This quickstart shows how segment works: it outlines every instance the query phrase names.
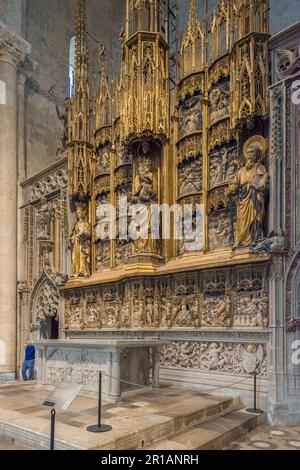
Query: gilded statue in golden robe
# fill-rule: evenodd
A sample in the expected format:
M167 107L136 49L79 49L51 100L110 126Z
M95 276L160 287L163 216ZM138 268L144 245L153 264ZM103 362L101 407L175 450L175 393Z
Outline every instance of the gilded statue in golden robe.
M244 144L244 154L245 164L237 173L236 177L229 187L228 193L231 197L237 195L237 224L236 245L247 247L264 236L264 223L266 216L266 200L269 189L269 176L267 171L262 162L266 152L266 141L260 136L253 136Z
M90 275L90 253L91 233L90 224L86 221L87 217L86 207L79 203L76 207L76 216L77 220L70 238L70 240L72 247L72 278L89 277Z

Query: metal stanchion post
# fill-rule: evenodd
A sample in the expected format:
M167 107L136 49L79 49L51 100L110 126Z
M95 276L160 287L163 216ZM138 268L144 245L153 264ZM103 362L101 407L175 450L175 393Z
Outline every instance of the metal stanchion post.
M257 374L255 371L254 376L254 398L253 400L254 404L253 408L250 408L246 410L247 412L255 414L263 414L264 412L264 411L257 408Z
M102 424L102 373L100 370L99 377L99 381L98 410L98 421L97 425L93 425L88 427L86 431L96 433L101 433L110 431L113 428L109 425Z
M53 409L51 411L51 423L50 440L50 450L53 451L55 450L55 423L56 411L57 410Z

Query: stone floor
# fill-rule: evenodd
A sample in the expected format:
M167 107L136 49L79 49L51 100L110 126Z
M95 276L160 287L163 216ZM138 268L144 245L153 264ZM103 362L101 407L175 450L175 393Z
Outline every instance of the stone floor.
M287 428L283 427L276 427L262 426L250 432L245 436L237 441L232 443L227 450L300 450L300 427L291 427Z
M159 391L149 390L130 396L116 404L103 404L103 418L105 422L112 425L113 430L100 436L86 432L86 427L97 422L97 400L80 395L66 412L57 412L56 433L57 447L64 449L101 449L106 450L136 448L133 444L145 441L145 447L149 433L155 442L164 436L170 435L183 427L182 445L188 449L188 435L196 432L192 430L185 435L184 426L192 426L193 420L205 422L213 416L219 416L215 423L200 425L197 436L199 441L199 432L210 434L217 431L210 428L214 425L222 427L228 432L226 422L239 417L239 412L229 397L218 397L202 394L165 385ZM49 448L50 416L50 409L42 405L50 391L33 384L8 383L0 386L0 450L24 450L32 448ZM232 443L226 450L300 450L300 427L286 428L271 428L267 426L262 426L250 432L244 437ZM230 413L224 418L220 417L225 413Z

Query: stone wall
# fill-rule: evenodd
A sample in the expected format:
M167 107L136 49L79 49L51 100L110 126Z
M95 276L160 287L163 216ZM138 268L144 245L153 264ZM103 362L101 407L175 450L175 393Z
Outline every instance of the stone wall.
M26 38L33 48L29 63L25 64L27 78L26 97L26 104L27 108L26 120L27 168L26 176L29 177L44 168L55 160L61 132L61 126L56 113L54 98L49 91L52 87L57 102L62 106L68 92L68 72L70 39L74 34L74 0L54 0L50 2L46 0L27 0L26 9ZM124 2L120 0L112 2L93 0L87 0L88 17L87 21L89 34L102 43L110 50L112 37L117 39L122 26ZM89 41L90 69L91 76L98 73L98 65L97 44L91 37Z

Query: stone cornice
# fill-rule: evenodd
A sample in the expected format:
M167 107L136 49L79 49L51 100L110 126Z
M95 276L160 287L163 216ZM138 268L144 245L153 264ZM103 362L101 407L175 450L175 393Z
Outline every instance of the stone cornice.
M30 54L31 50L31 45L25 40L17 34L11 29L7 27L4 23L0 21L0 57L5 54L7 54L12 58L14 62L18 64L24 60L26 55Z

